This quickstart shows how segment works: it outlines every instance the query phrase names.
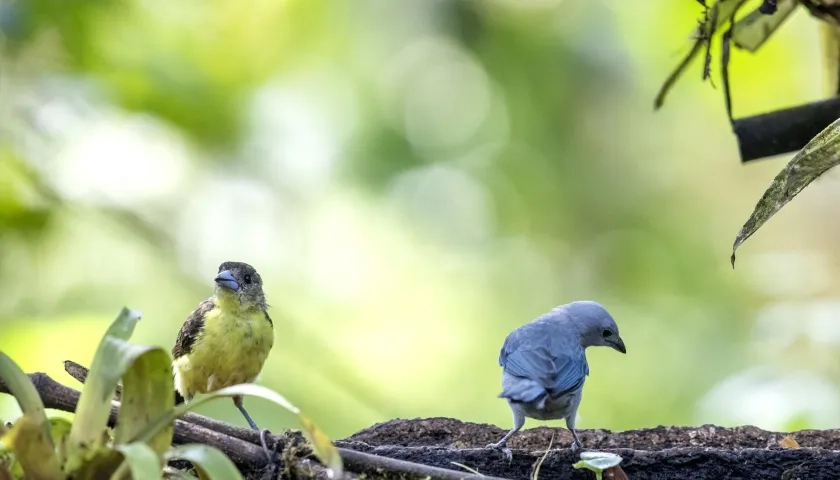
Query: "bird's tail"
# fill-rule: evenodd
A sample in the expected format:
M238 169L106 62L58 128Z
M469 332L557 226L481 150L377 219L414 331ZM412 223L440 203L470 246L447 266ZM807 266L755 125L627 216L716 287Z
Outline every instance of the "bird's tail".
M538 402L543 404L548 395L544 387L537 382L527 379L522 379L505 386L505 388L499 397L508 399L512 401L526 403Z

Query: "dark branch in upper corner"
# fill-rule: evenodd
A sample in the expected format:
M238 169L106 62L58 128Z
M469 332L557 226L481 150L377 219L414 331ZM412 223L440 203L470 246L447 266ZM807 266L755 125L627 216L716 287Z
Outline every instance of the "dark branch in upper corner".
M801 149L820 132L840 117L840 96L834 98L744 118L733 120L732 124L734 132L738 140L742 163L797 151Z

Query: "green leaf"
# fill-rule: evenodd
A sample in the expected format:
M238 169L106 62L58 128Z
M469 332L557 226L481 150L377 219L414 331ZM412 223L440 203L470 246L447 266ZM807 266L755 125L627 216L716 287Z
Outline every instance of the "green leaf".
M112 480L119 480L125 478L131 478L135 480L159 478L161 477L163 463L160 456L151 447L144 443L136 443L118 445L114 448L123 455L123 462L117 470L111 477Z
M30 419L38 421L44 435L49 439L49 424L46 415L43 403L37 390L28 377L12 359L2 352L0 352L0 378L17 401L23 414L28 415Z
M49 418L50 434L55 448L58 461L61 466L66 458L66 449L67 441L72 425L70 421L60 417Z
M622 461L622 457L613 453L605 452L590 451L588 452L582 452L580 455L581 460L572 466L577 469L584 468L595 472L597 480L602 479L602 472L607 469L617 466Z
M61 480L63 476L48 429L46 435L43 427L46 423L41 420L38 415L26 413L0 439L0 450L12 450L15 460L20 463L27 478L43 480Z
M200 444L186 444L170 450L165 457L167 461L178 459L187 460L193 465L198 473L201 480L227 479L241 479L242 477L239 471L235 465L223 452L212 446Z
M141 316L139 312L123 308L100 342L95 353L89 375L82 390L68 442L68 469L71 471L80 465L84 456L84 451L96 445L106 424L110 411L111 403L117 383L130 362L125 362L126 352L134 347L127 342Z
M826 171L840 163L840 118L818 134L804 146L775 178L756 205L752 213L737 235L733 247L731 261L733 268L735 264L735 253L738 247L742 244L777 212L790 201L808 185Z
M131 364L122 376L123 387L118 422L113 439L117 445L127 443L141 431L151 420L159 417L174 407L174 396L166 393L171 392L173 385L171 366L171 357L167 351L159 347L149 347L133 346L126 350L121 359L123 367L127 361ZM173 434L173 425L171 423L146 442L159 456L167 451L171 443ZM113 365L117 370L122 365Z
M772 15L767 15L760 12L758 7L754 10L737 22L735 24L732 30L731 42L739 48L744 49L750 52L754 52L766 42L793 12L799 4L797 0L780 0L777 5L777 11Z
M316 455L330 470L331 476L339 478L343 475L343 462L336 448L325 434L312 422L301 414L300 410L279 394L265 387L254 384L241 384L218 390L212 393L197 395L188 403L179 405L147 426L133 441L147 441L151 438L161 429L172 424L175 419L209 401L220 398L238 396L238 395L259 397L270 401L282 407L295 414L303 426L303 432L312 444Z

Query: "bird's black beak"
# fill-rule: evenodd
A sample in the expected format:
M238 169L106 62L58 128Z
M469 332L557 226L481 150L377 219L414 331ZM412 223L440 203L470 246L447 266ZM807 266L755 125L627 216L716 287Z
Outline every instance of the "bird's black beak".
M226 270L221 272L216 276L214 280L218 285L235 291L239 289L239 284L234 278L232 274L229 270Z
M626 348L624 343L622 339L621 338L616 336L616 337L613 341L609 342L611 347L616 350L623 354L626 354Z

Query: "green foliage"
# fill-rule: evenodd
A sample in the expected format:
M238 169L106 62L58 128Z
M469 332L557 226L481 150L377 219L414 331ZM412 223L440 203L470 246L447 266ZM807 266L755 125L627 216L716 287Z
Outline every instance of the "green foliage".
M171 448L174 420L193 408L214 399L240 395L258 396L267 399L297 415L319 458L338 476L343 472L343 465L336 449L322 431L281 395L258 385L237 385L215 393L198 397L187 405L174 406L169 354L161 348L135 345L127 342L141 316L139 312L123 309L107 331L99 344L72 423L60 418L47 419L42 401L27 375L7 356L0 351L0 377L18 401L24 414L11 428L0 430L0 478L34 478L47 480L113 478L118 479L161 478L165 462L174 459L188 460L194 465L201 479L233 479L241 477L235 465L219 450L211 446L194 444ZM116 388L121 379L123 387L117 425L112 438L107 423Z
M733 268L735 264L735 250L784 206L813 181L827 171L840 163L840 118L818 134L802 148L774 179L756 205L752 213L737 235L733 247L731 261Z

